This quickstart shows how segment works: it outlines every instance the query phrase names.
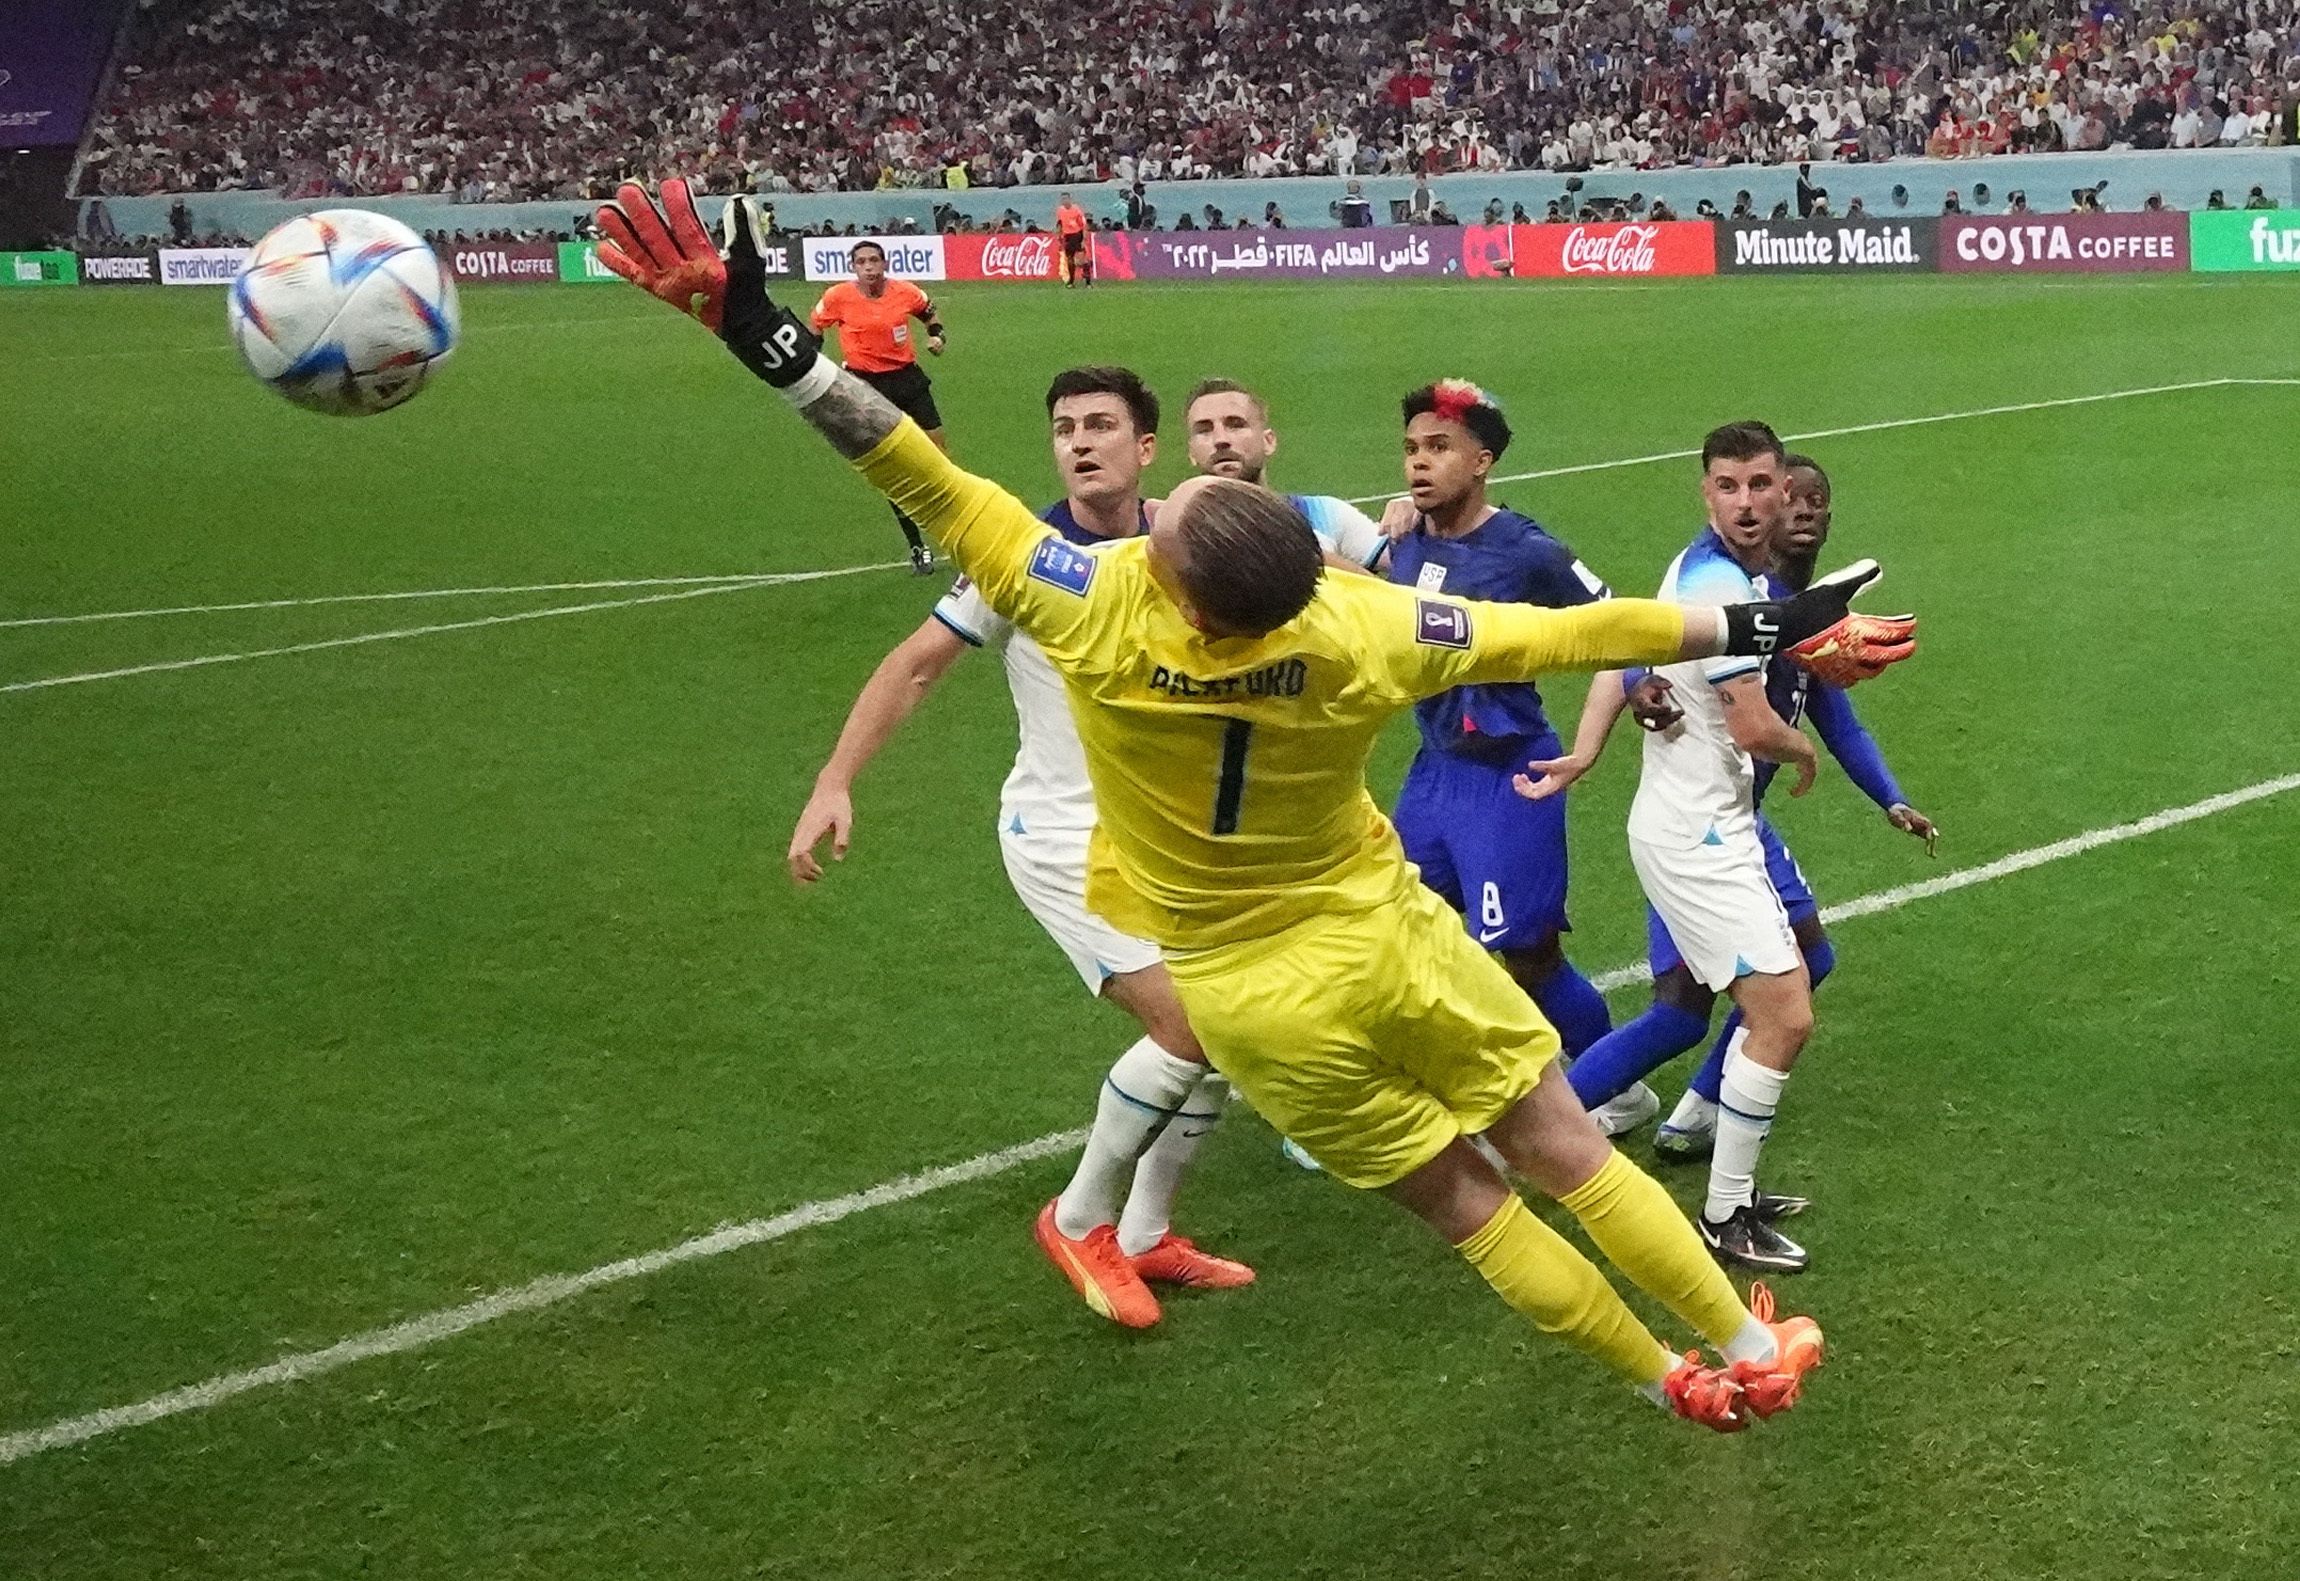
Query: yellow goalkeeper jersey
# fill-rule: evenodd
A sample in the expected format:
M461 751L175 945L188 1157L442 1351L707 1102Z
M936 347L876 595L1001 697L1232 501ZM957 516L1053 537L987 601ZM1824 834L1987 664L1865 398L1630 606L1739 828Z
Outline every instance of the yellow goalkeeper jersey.
M1070 543L999 486L962 471L908 419L856 464L866 479L945 547L992 607L1037 641L1065 679L1099 809L1087 903L1111 924L1178 953L1227 947L1274 935L1312 916L1360 911L1396 899L1415 879L1394 831L1365 788L1364 768L1383 723L1418 699L1465 683L1522 681L1552 670L1672 662L1681 657L1685 614L1675 605L1619 598L1564 611L1440 598L1369 577L1329 575L1298 618L1261 638L1212 639L1191 626L1151 574L1143 537L1086 550Z

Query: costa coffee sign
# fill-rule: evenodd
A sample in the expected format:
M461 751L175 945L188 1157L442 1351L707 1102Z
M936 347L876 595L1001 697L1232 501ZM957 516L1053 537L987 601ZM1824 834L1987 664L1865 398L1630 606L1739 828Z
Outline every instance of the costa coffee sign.
M1705 221L1664 221L1620 224L1526 225L1512 227L1514 272L1521 277L1712 275L1717 267L1711 226Z
M2165 211L2124 214L1944 216L1940 221L1940 267L1947 272L2166 272L2187 270L2190 256L2190 228L2187 214Z
M945 264L950 280L996 280L1051 281L1059 278L1058 239L1050 232L994 235L956 235L945 238Z
M559 279L558 249L556 243L478 243L454 245L444 249L449 269L458 282L550 282Z

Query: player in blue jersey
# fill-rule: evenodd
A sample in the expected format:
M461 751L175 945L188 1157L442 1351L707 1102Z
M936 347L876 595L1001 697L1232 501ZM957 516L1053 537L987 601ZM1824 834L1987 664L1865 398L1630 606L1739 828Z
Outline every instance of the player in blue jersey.
M1562 750L1533 683L1461 686L1415 705L1421 740L1392 817L1407 853L1426 883L1462 913L1476 942L1496 953L1558 1031L1569 1059L1607 1034L1611 1022L1603 996L1564 956L1561 936L1568 930L1565 798L1527 799L1513 792L1512 779L1532 760L1557 760ZM1448 380L1413 391L1402 402L1406 482L1417 520L1392 543L1386 572L1393 582L1459 597L1566 608L1611 596L1604 583L1564 545L1529 517L1489 501L1486 480L1512 439L1509 424L1493 397L1466 381ZM1640 1124L1659 1107L1650 1092L1639 1089L1601 1120L1610 1132Z
M1279 442L1263 398L1245 386L1223 377L1201 380L1190 393L1184 412L1189 458L1194 469L1201 474L1260 484ZM1345 500L1333 496L1292 494L1284 496L1300 510L1323 542L1330 562L1356 570L1371 570L1390 546L1379 525Z
M1648 1010L1595 1045L1568 1075L1584 1105L1599 1109L1625 1087L1695 1046L1706 1032L1717 994L1690 969L1659 912L1648 905L1649 963L1654 981L1654 999ZM1808 716L1847 775L1884 808L1893 826L1924 839L1931 850L1938 828L1906 801L1874 741L1861 726L1843 689L1810 678L1795 666L1776 666L1765 677L1764 699L1774 714L1792 729ZM1772 528L1770 563L1758 579L1768 593L1809 586L1831 525L1831 492L1826 473L1808 456L1785 457L1786 504ZM1811 988L1817 988L1835 964L1810 886L1769 820L1759 812L1753 822L1766 877L1798 947ZM1655 1141L1664 1156L1699 1160L1712 1152L1724 1066L1744 1019L1738 1006L1731 1013L1708 1059ZM1806 1253L1771 1226L1810 1205L1802 1198L1753 1191L1750 1204L1763 1232L1750 1235L1739 1259L1778 1270L1805 1266ZM1617 706L1607 702L1610 677L1593 684L1589 725L1573 756L1548 765L1540 788L1522 786L1522 793L1538 797L1579 777L1601 746ZM1778 771L1778 762L1757 756L1751 779L1752 808ZM1673 722L1662 714L1640 718L1649 728Z

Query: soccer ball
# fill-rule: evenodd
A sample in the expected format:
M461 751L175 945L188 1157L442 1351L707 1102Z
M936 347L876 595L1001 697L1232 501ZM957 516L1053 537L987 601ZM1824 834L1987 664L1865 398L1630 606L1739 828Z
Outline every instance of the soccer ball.
M414 395L451 353L458 336L459 315L454 284L432 251L414 231L394 219L362 210L334 209L301 215L276 227L257 244L229 293L229 320L234 341L251 371L279 394L298 405L333 415L366 415L398 405Z

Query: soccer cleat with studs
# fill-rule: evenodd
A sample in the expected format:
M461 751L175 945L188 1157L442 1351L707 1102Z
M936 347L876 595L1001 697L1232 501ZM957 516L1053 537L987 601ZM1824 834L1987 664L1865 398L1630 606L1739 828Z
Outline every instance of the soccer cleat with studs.
M1140 1329L1155 1325L1162 1315L1156 1298L1118 1246L1114 1225L1102 1224L1076 1240L1062 1234L1056 1222L1056 1200L1050 1200L1037 1219L1033 1232L1041 1249L1096 1314L1123 1326Z
M1722 1433L1733 1433L1745 1430L1755 1418L1745 1404L1743 1387L1728 1370L1702 1365L1699 1351L1692 1351L1662 1381L1663 1398L1674 1414Z
M1700 1236L1719 1260L1762 1271L1785 1273L1802 1272L1809 1264L1809 1255L1804 1248L1780 1233L1752 1204L1744 1204L1721 1223L1712 1221L1703 1213L1696 1221Z
M1233 1289L1252 1284L1257 1276L1252 1268L1241 1262L1202 1251L1189 1239L1169 1232L1150 1248L1129 1258L1135 1272L1143 1281L1203 1289Z
M1805 1377L1824 1363L1826 1348L1823 1332L1814 1318L1799 1315L1776 1321L1774 1297L1768 1286L1758 1281L1749 1288L1750 1313L1773 1333L1777 1354L1769 1364L1745 1361L1733 1365L1730 1377L1741 1387L1748 1410L1765 1419L1798 1403Z

